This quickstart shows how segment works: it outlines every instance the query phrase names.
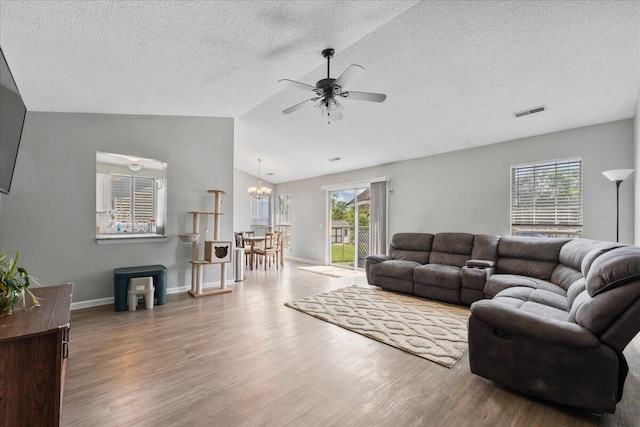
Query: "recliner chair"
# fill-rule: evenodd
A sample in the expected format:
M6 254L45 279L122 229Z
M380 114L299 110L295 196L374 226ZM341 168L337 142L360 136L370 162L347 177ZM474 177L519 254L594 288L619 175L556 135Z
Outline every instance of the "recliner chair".
M564 296L540 289L521 287L508 288L498 293L493 299L478 301L472 304L469 322L469 356L471 372L529 395L597 412L615 412L616 404L621 398L628 367L622 351L640 330L640 247L627 246L613 249L603 248L594 250L582 258L581 271L583 277L572 284Z

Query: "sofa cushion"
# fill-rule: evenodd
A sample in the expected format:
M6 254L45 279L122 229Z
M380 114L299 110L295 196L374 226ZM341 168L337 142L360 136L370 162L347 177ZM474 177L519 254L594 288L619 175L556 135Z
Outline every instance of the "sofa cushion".
M591 298L585 288L584 290L578 294L574 299L571 305L568 321L572 322L576 322L576 316L578 311L582 305L586 302L591 299Z
M389 248L389 255L395 259L402 260L413 261L422 264L428 263L434 235L425 233L397 233L392 236Z
M586 281L583 277L572 284L567 291L567 297L569 305L572 306L578 295L580 295L586 288Z
M559 255L559 259L560 263L552 274L550 281L562 287L566 290L577 280L583 277L582 267L585 259L589 259L584 266L588 269L597 256L621 245L616 243L596 241L588 239L575 239L570 241L561 248Z
M500 240L500 236L496 235L477 234L474 238L473 249L471 255L471 259L478 260L483 260L496 261L498 257L498 245Z
M568 307L566 303L566 298L554 293L524 287L522 288L510 288L500 292L492 300L496 302L508 305L521 311L548 318L561 321L567 321L569 316Z
M583 259L590 252L595 249L608 242L601 242L588 239L575 239L570 241L561 248L559 255L559 259L560 263L575 270L580 271Z
M423 284L441 288L451 289L456 290L460 289L461 280L460 273L461 269L459 267L446 265L434 264L428 264L414 268L413 279L415 284Z
M559 263L559 255L560 249L570 240L564 239L560 239L509 237L502 237L498 246L497 274L510 274L521 275L536 278L542 280L549 281L553 272Z
M529 301L541 304L561 310L568 312L570 309L570 305L566 296L561 295L557 293L542 289L537 289L530 295Z
M592 297L623 285L633 281L640 280L640 247L629 246L611 250L597 258L593 263L588 273L586 283L586 289Z
M535 289L540 289L552 292L566 297L566 291L557 285L535 278L510 274L494 274L488 278L484 288L484 292L487 297L492 298L496 296L502 290L514 287L523 287Z
M499 292L494 298L502 302L505 298L509 300L509 304L515 307L519 307L526 302L531 302L549 306L561 310L569 312L570 307L566 297L556 293L540 289L536 289L528 287L512 287Z
M607 252L613 249L626 246L622 244L616 243L604 242L600 242L603 244L587 254L584 258L582 262L581 269L582 275L586 278L591 267L593 263L598 257Z
M463 267L466 261L470 259L473 248L474 240L475 235L466 233L439 233L435 235L431 252L429 259L429 264L439 264L459 267Z
M508 305L514 308L519 308L528 300L531 293L535 291L535 288L527 287L513 287L502 290L491 300Z
M382 276L396 278L411 281L413 280L413 270L422 264L413 261L399 260L390 260L380 263L371 265L370 270L372 276Z

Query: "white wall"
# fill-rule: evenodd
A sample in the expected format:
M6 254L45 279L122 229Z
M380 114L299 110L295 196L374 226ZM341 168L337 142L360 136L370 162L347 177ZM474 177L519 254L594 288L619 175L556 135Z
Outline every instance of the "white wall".
M75 281L74 302L113 297L113 268L163 263L168 269L167 287L190 286L190 245L181 242L176 234L190 231L192 222L188 210L213 210L213 197L205 192L210 189L233 190L233 147L234 121L230 118L208 118L28 112L10 195L3 195L0 228L1 240L0 252L21 250L21 264L43 284L50 285ZM98 245L95 240L95 193L96 151L112 152L167 161L167 187L168 195L167 242ZM232 239L233 201L231 192L222 207L221 238ZM219 281L219 266L205 268L204 282ZM227 277L232 277L230 267Z
M634 134L635 164L634 166L635 170L634 174L635 190L635 245L640 247L640 90L639 92L636 105L634 120Z
M321 190L321 186L385 176L390 180L389 209L389 235L404 231L434 232L455 231L509 235L510 185L510 164L579 156L583 156L584 216L584 237L601 240L615 240L615 186L600 173L604 170L633 167L633 120L629 119L502 143L315 178L278 184L276 194L292 193L292 257L324 262L326 226L325 207L325 192ZM634 186L632 181L620 187L621 230L621 242L633 243L633 221Z

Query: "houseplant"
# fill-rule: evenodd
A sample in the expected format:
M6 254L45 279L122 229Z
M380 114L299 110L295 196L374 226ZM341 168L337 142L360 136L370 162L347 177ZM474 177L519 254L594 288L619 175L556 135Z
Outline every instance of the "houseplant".
M26 304L24 298L26 294L33 303L32 307L40 305L39 301L28 288L31 283L30 277L25 269L17 266L20 253L18 250L15 257L8 260L9 252L0 255L0 315L12 314L15 304L22 300L22 305L26 310Z

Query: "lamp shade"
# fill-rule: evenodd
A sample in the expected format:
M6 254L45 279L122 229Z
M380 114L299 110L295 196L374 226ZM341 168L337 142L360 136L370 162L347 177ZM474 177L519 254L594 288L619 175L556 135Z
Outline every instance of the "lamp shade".
M602 172L603 175L613 182L619 181L623 181L628 177L634 172L634 169L618 169L614 170L611 170Z

